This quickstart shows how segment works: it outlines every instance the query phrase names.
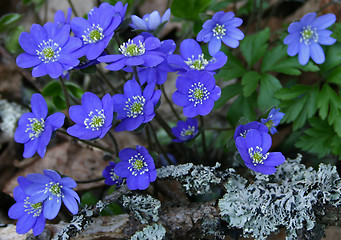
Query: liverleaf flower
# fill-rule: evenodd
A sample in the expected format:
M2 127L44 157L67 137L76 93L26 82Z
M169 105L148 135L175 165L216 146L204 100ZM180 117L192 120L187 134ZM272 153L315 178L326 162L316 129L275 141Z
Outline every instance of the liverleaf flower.
M222 52L220 51L213 55L212 59L207 59L202 52L202 50L198 42L192 39L186 39L181 42L180 47L180 51L181 55L176 55L176 54L168 56L167 60L169 65L173 68L181 73L184 73L190 70L208 71L214 73L214 71L224 66L227 60L227 56Z
M263 132L268 133L268 127L262 123L261 123L257 121L253 121L253 122L248 123L244 125L242 125L242 124L237 127L234 134L234 140L235 140L239 137L243 137L245 138L248 131L252 129L258 130L259 132Z
M100 101L99 97L95 94L90 92L85 92L82 97L82 105L75 105L70 107L69 112L70 117L76 124L72 126L67 129L67 133L80 139L84 140L86 139L103 138L112 126L113 118L113 100L110 94L106 94Z
M132 22L130 25L133 29L137 30L150 31L154 31L163 23L169 20L170 14L170 9L167 9L162 17L158 11L153 11L153 12L149 14L145 14L142 19L139 17L135 15L132 15L131 18Z
M127 185L130 190L137 190L135 189L143 190L148 188L151 182L155 181L157 176L157 172L155 166L154 161L151 155L150 155L145 147L137 145L136 150L131 148L125 148L119 152L119 158L122 160L115 166L114 171L117 176L126 178Z
M80 201L78 194L73 190L77 185L75 181L69 177L62 177L55 171L46 169L43 170L44 174L37 173L29 174L27 175L26 179L31 182L24 190L26 194L30 195L29 201L34 204L42 202L43 212L43 216L47 219L52 219L56 217L61 207L61 203L63 202L67 209L73 214L78 214L78 204Z
M40 77L48 74L52 78L57 78L63 74L63 72L71 69L79 64L78 58L82 56L82 51L79 51L82 45L81 40L75 37L70 37L70 26L67 24L61 25L49 22L42 26L35 24L31 25L30 33L24 32L19 35L19 43L25 52L19 55L16 60L17 65L22 68L28 68L33 67L32 74L33 77Z
M247 132L245 137L238 137L235 142L235 144L246 166L252 170L268 175L272 174L276 172L275 167L285 162L285 158L281 152L268 152L272 144L271 136L267 133L258 131L259 130L251 129Z
M300 21L291 23L288 29L289 34L284 40L284 44L288 45L287 52L289 56L294 56L298 54L298 59L300 64L303 65L307 64L310 58L311 57L314 62L318 64L322 64L325 60L325 55L323 50L320 45L333 45L337 40L331 37L330 36L332 32L326 29L333 24L336 20L336 16L332 13L326 14L316 18L316 14L315 12L309 13L302 17Z
M279 109L274 108L270 110L269 114L267 119L261 119L261 122L267 126L271 134L273 134L277 132L277 129L274 127L278 126L281 120L284 116L285 114L281 112L278 112L281 110Z
M31 104L32 112L26 113L22 115L18 122L18 126L15 132L14 137L16 142L24 144L24 151L23 156L26 158L32 157L36 151L43 158L45 154L47 146L51 138L52 132L56 130L62 126L64 123L65 114L58 112L53 114L47 117L48 109L46 102L41 94L36 93L32 95Z
M138 35L132 39L130 39L119 47L120 54L109 55L103 56L98 58L98 61L108 63L110 64L104 68L112 71L116 71L121 70L124 66L130 67L137 66L152 67L157 65L161 63L164 59L159 51L155 50L160 47L161 43L159 39L155 37L148 37L145 39L142 35Z
M172 96L173 102L178 105L184 107L183 110L184 115L191 118L199 115L204 116L211 112L214 106L214 102L220 98L221 92L220 87L215 84L215 79L210 72L193 70L194 71L189 71L183 75L179 76L176 80L176 85L177 89Z
M113 185L120 186L122 184L123 180L123 178L118 176L115 174L114 169L117 164L116 162L110 161L109 164L109 166L105 167L105 168L102 172L102 174L105 179L105 184L109 185Z
M57 26L62 26L66 24L70 25L72 12L72 8L68 8L67 16L65 18L65 16L62 10L58 10L55 14L54 19L54 23L57 24L59 25Z
M125 83L124 88L124 94L117 94L113 96L114 107L114 111L117 112L117 119L122 119L115 129L115 131L125 131L123 130L131 131L137 129L141 124L146 123L150 121L154 118L155 114L154 109L158 102L161 96L161 90L154 90L155 84L152 83L148 84L142 92L140 85L138 84L136 80L130 80Z
M221 42L232 48L235 48L239 46L239 41L244 38L244 33L237 28L244 22L241 18L234 17L234 12L227 12L219 11L213 15L212 19L207 21L203 24L203 28L198 34L196 39L198 42L202 41L206 43L209 42L208 47L210 55L213 56L220 50L221 46Z
M18 219L16 226L16 230L18 234L23 234L27 233L31 228L35 237L36 236L43 232L45 227L45 223L46 219L43 214L43 206L42 202L32 203L30 200L30 195L25 194L25 188L32 183L25 178L26 177L19 176L17 180L20 186L15 187L13 191L13 196L16 202L9 210L8 215L11 219Z
M196 118L189 118L185 121L178 121L177 126L172 128L172 132L176 138L171 141L178 142L183 142L188 141L194 138L198 133L198 123Z
M104 2L98 8L94 7L88 14L88 19L77 17L73 18L71 22L71 28L74 33L76 37L82 39L83 45L82 49L88 60L92 60L97 58L104 50L107 47L115 32L114 32L121 22L121 13L117 13L118 9L108 3Z

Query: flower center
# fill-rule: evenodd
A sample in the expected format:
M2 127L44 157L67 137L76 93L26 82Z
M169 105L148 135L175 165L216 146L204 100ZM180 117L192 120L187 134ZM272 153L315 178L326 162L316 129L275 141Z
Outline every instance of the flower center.
M195 127L193 126L188 126L187 130L185 127L181 132L180 135L184 137L185 136L191 136L193 135L195 131Z
M148 166L148 164L144 161L144 157L139 153L138 154L131 157L128 161L128 162L132 165L127 168L131 171L132 175L136 176L139 174L141 175L149 171Z
M84 32L84 35L82 35L83 40L84 44L90 44L95 43L103 39L104 37L103 30L98 23L97 25L93 24L92 24L91 28L87 28Z
M49 200L51 200L54 198L50 195L54 195L59 198L57 200L58 202L60 197L64 197L64 195L62 193L61 188L64 186L62 186L58 183L51 182L46 184L45 185L45 189L44 193L50 192Z
M261 147L257 146L256 147L255 151L251 146L248 150L249 155L252 160L252 161L255 167L258 164L264 164L264 162L267 158L269 154L270 153L263 154L262 151L263 151Z
M146 101L144 97L139 95L137 96L133 96L132 99L130 97L125 103L124 111L125 109L127 112L127 117L131 117L135 118L139 116L139 115L143 115L144 106Z
M273 122L274 121L270 120L264 124L269 128L269 129L274 126Z
M99 112L96 108L94 113L93 111L92 111L88 114L89 118L85 118L84 123L86 129L92 128L90 129L93 131L97 131L103 126L105 122L105 118L106 118L104 114L104 110L102 108Z
M128 42L124 43L120 46L119 50L124 56L129 57L133 56L137 56L141 55L145 53L145 44L140 41L138 45L134 43L133 42L133 41L129 39Z
M42 204L41 202L33 204L27 200L30 198L28 196L24 201L24 206L25 210L23 210L29 214L33 214L33 217L37 217L40 216L40 215L42 211Z
M301 32L300 31L301 36L300 38L300 42L304 42L306 45L310 45L313 42L318 42L318 34L316 30L318 29L314 28L313 30L311 26L305 26Z
M198 55L198 58L196 59L194 59L194 55L192 55L192 58L188 58L188 60L184 62L192 69L201 70L203 70L204 69L209 62L209 61L204 58L204 54Z
M202 104L203 102L203 100L207 100L209 98L210 92L208 92L205 86L199 82L198 83L194 83L192 84L190 90L189 88L189 93L188 98L189 96L189 101L195 102L194 103L194 107L198 104Z
M26 128L25 132L31 131L29 133L29 138L32 140L39 137L44 130L45 125L44 123L44 119L42 118L41 117L40 121L36 118L28 118L28 120L32 123L28 124L27 125L27 130Z
M55 62L59 56L59 51L60 53L61 49L57 43L53 43L55 42L51 39L50 38L47 42L45 41L44 41L38 45L38 48L41 50L36 50L36 52L39 57L44 63Z
M117 181L119 177L119 176L115 174L114 169L113 167L110 171L110 177L113 181Z
M213 36L214 36L218 39L222 39L222 38L226 33L225 34L226 30L224 27L226 26L222 25L221 25L217 23L215 28L213 28Z

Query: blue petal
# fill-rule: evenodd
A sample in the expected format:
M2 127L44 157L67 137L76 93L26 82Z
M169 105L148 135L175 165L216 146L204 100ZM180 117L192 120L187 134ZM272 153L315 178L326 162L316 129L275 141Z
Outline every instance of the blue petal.
M161 21L162 23L169 20L170 15L171 11L170 8L168 8L163 15L161 19Z
M144 190L148 188L150 184L149 174L147 173L145 173L141 175L137 175L135 178L135 180L137 184L137 189L142 190ZM129 186L128 187L129 189Z
M57 78L62 75L63 71L62 65L58 62L50 62L46 64L46 70L50 77L53 78Z
M31 55L36 55L37 57L37 53L36 51L38 48L38 44L37 44L31 40L31 34L26 32L22 32L19 36L19 37L18 41L20 45L23 49L23 50Z
M287 52L289 56L295 56L299 51L299 45L300 45L299 41L293 41L292 43L288 45Z
M281 152L270 152L268 156L266 160L265 160L263 165L266 166L276 166L284 163L285 162L285 158Z
M209 42L208 49L209 47L209 54L212 56L218 52L219 50L220 52L221 44L221 40L220 40L215 37L213 37ZM239 42L238 43L239 45Z
M325 60L325 55L323 50L321 46L317 43L312 43L310 46L310 51L311 57L314 62L318 64L322 64Z
M115 174L120 177L129 177L127 176L131 175L130 170L129 172L128 167L130 167L130 164L129 163L125 161L122 161L118 163L117 164L114 169Z
M311 25L314 20L316 16L316 13L314 12L310 12L312 13L307 13L306 15L302 17L300 21L302 25Z
M125 148L119 152L119 158L123 161L128 162L129 159L133 156L139 153L134 149L132 148Z
M336 41L337 40L331 37L330 36L332 32L329 30L321 30L319 31L318 32L319 37L318 39L318 43L325 45L331 45L335 43Z
M302 65L306 65L308 63L310 56L310 47L304 43L300 43L299 46L299 51L298 55L299 63Z
M161 17L159 12L157 11L153 11L149 16L149 18L147 22L147 23L149 30L153 31L157 29L157 28L161 23Z
M26 178L28 180L35 183L41 183L45 185L45 184L50 182L53 180L50 177L40 173L31 173L33 174L28 174Z
M42 233L45 227L45 223L46 221L43 215L41 214L38 218L37 216L36 222L32 229L33 231L33 235L36 236Z
M84 32L87 28L91 28L91 26L89 22L85 19L80 17L75 17L71 20L71 24L70 24L72 31L75 35L76 36L81 38L81 37L84 33Z
M51 138L52 132L52 127L49 125L47 125L41 135L39 139L39 145L37 149L37 152L40 156L42 158L44 157L46 152L46 148Z
M270 175L276 172L276 168L272 166L256 165L258 166L255 166L253 170L256 170L254 171L259 172L263 174Z
M144 117L140 115L135 118L126 118L122 120L120 124L115 128L115 131L122 131L126 130L128 131L132 131L136 129L143 123Z
M46 125L51 125L52 127L52 131L54 131L59 128L63 126L65 117L64 113L58 112L53 114L48 117L47 116L46 122L45 120Z
M209 63L205 68L205 70L210 71L216 70L224 66L227 61L228 57L222 52L218 52L218 53L214 55L212 59L211 59Z
M197 110L197 108L190 104L190 105L185 106L183 109L183 114L187 117L194 117L198 115Z
M141 96L142 94L141 88L139 84L138 84L136 80L129 80L125 83L124 88L124 92L125 96L129 97L136 96Z
M155 181L157 177L157 173L156 169L154 170L150 170L149 173L149 178L150 182L154 182Z
M136 66L144 64L145 62L144 58L143 58L139 56L134 56L130 57L127 57L126 59L126 63L125 61L126 66Z
M239 41L227 35L223 36L222 40L224 43L226 45L232 48L235 48L239 46ZM217 53L220 49L220 45L218 51L216 51ZM220 40L216 40L219 41L220 43Z
M47 75L46 64L44 63L42 63L38 65L33 68L32 72L32 76L35 77L40 77L46 75Z
M59 198L54 195L51 194L49 198L46 199L43 203L43 213L45 218L48 219L54 219L57 215L60 209L62 200L60 196Z
M76 214L78 213L78 204L76 200L73 195L71 195L68 191L64 191L62 190L64 194L63 201L64 204L71 213L75 215Z
M29 158L33 156L37 150L39 143L39 138L35 138L37 139L31 140L29 141L24 144L24 150L23 157L25 158Z
M38 58L40 57L37 55L31 55L27 53L22 53L16 58L16 62L19 67L23 68L27 68L34 67L42 63L42 60Z
M80 198L76 192L75 190L74 192L74 190L67 187L65 187L61 190L64 192L66 192L71 196L77 200L77 202L80 202Z
M227 32L226 30L226 34L225 36L227 35L231 37L232 38L239 40L242 40L244 38L244 34L240 29L232 27L230 27L226 28Z
M8 212L8 216L12 219L18 219L24 214L26 214L26 211L25 213L26 208L24 206L23 202L19 202L18 204L18 202L11 206L11 207Z
M127 177L126 182L128 187L130 190L134 190L138 189L138 181L135 176L130 175L128 176Z
M121 59L117 61L112 63L105 67L107 69L112 71L116 71L120 70L125 66L126 58L122 58L124 59Z
M322 29L329 28L327 27L331 26L334 22L335 24L336 18L335 14L331 13L329 13L318 17L313 21L311 25L313 28Z
M39 121L41 117L42 118L45 119L47 115L48 110L47 105L44 98L41 94L37 93L36 93L32 95L31 100L31 107L32 111L38 119Z
M83 126L85 118L88 118L88 116L84 111L83 107L80 105L74 105L69 108L69 115L70 117L75 123Z
M107 127L112 125L113 117L113 99L108 93L101 99L105 117L105 122L104 126L108 126Z
M176 105L184 107L185 106L189 105L190 103L188 95L186 95L177 90L177 92L176 90L172 96L172 99L173 101Z
M202 116L204 116L211 112L214 106L214 101L210 98L206 100L201 104L199 104L195 107L197 107L197 113Z
M68 188L73 188L77 187L77 183L71 178L69 177L64 177L58 182L62 185L67 187Z
M39 191L35 193L30 197L29 201L34 204L41 202L42 202L49 197L49 191L42 190L44 191ZM33 192L32 190L34 189L29 189L31 193L32 192Z
M27 126L18 126L15 132L14 137L14 138L17 143L25 143L29 141L30 139L29 134L30 133L26 132Z
M266 154L268 152L272 144L272 140L271 136L267 133L263 132L260 132L261 136L261 146L263 150L263 152L261 153Z
M116 54L114 55L110 55L102 56L97 59L100 62L106 62L106 63L110 62L114 62L126 57L123 56L125 55L120 54Z
M250 129L247 133L245 138L246 146L248 149L252 147L254 150L257 147L261 146L262 140L261 133L258 131L254 129Z
M69 40L70 34L70 26L67 24L66 24L62 26L64 27L59 28L55 36L54 37L54 41L60 46L58 47L63 47L67 42Z
M157 65L163 62L165 59L154 52L150 51L151 52L147 52L143 55L141 55L141 59L142 57L144 60L143 66L148 67L152 67Z
M43 171L45 175L53 179L54 182L58 182L62 179L61 178L60 174L53 170L48 169L44 169Z
M161 43L159 39L155 37L149 37L145 39L144 44L145 42L145 47L146 51L150 51L160 47L161 45ZM138 44L138 41L135 41L133 42ZM135 36L134 40L136 38Z
M44 28L41 25L37 24L33 24L30 29L31 39L38 45L44 41L47 41L48 39L47 35Z
M131 18L132 22L131 27L135 29L141 30L145 30L145 31L149 30L147 28L146 22L142 19L135 15L132 15Z
M288 28L288 31L290 34L295 33L300 33L300 31L301 31L303 27L301 23L299 22L294 22L290 24Z
M33 227L36 222L36 218L35 216L34 218L32 214L25 213L22 217L18 219L17 223L16 228L17 233L22 234L26 233Z
M192 59L192 57L193 55L195 59L199 57L198 56L202 54L202 50L198 42L193 39L186 39L182 41L180 45L180 52L182 56L185 60Z
M89 92L85 92L82 97L82 106L84 110L85 113L90 113L91 111L96 112L93 110L97 109L99 112L102 108L102 102L96 94Z

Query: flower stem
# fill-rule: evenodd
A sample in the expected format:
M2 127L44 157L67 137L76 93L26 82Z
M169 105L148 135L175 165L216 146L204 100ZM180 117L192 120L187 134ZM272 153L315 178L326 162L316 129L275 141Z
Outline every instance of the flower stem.
M92 142L87 140L82 140L72 136L68 134L67 133L66 131L62 129L57 129L59 130L55 130L60 133L71 137L76 140L80 141L88 145L102 150L106 152L110 153L114 155L115 153L115 152L108 148L98 144Z
M104 177L100 177L98 178L86 180L75 180L77 184L85 184L90 183L97 182L101 181L105 179Z
M205 156L206 155L207 155L206 141L205 136L204 120L202 116L200 116L201 133L202 139L202 143Z
M119 149L118 144L115 137L114 136L113 134L109 129L108 134L112 141L113 142L116 154L117 157L119 157Z
M68 0L68 2L72 10L72 11L77 18L79 16L71 0Z
M65 97L65 101L68 109L69 109L71 105L70 106L70 101L69 94L68 94L66 86L63 78L61 77L59 77L62 89Z
M166 152L158 140L156 133L156 132L153 127L153 126L149 121L148 125L150 128L156 143L164 156L169 163L171 163L171 162Z
M173 139L175 138L171 130L171 129L162 117L156 112L155 113L155 118L158 123L162 126L170 138Z
M110 81L105 75L99 67L97 65L97 71L101 78L103 78L103 79L109 87L115 94L119 93L119 91L112 85Z
M212 127L202 127L206 130L210 130L219 131L227 131L235 129L233 128L226 128Z
M133 74L135 78L135 79L141 86L140 82L137 70L137 67L135 66L132 67L133 71Z
M181 119L175 109L172 103L168 97L165 90L163 85L161 85L161 89L164 96L169 105L170 106L172 111L176 117L178 121L181 120Z

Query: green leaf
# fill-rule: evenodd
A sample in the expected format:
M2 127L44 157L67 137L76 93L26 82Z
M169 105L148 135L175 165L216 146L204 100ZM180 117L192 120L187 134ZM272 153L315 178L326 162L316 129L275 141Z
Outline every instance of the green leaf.
M329 125L334 125L334 129L337 134L341 137L341 123L340 119L341 113L341 97L337 95L337 94L327 83L325 84L324 84L319 94L317 101L317 106L319 109L319 115L321 118L323 120L327 118Z
M328 75L327 80L327 82L331 83L335 83L336 84L341 85L341 66L337 66L339 67L334 68L332 72Z
M218 109L225 105L227 101L231 99L233 97L241 93L242 92L242 88L240 84L241 83L234 83L236 84L229 85L223 88L221 93L221 97L216 101L214 106L214 110Z
M49 96L57 96L61 94L62 94L62 89L59 81L55 80L50 82L44 87L43 91L42 89L42 94L44 97Z
M341 22L333 24L334 28L333 33L332 32L331 37L335 38L336 39L340 42L341 42Z
M330 46L326 46L327 50L325 59L326 59L324 63L320 65L320 68L323 75L323 71L324 72L328 73L328 71L336 66L339 66L341 63L341 43L336 43Z
M199 18L199 14L203 12L207 9L211 2L211 0L189 0L183 1L185 0L173 0L171 4L171 11L173 16L185 19L192 20L198 20Z
M22 16L21 14L13 13L9 13L11 14L6 14L1 17L0 20L0 33L4 31L9 29L10 28L22 18Z
M278 91L278 90L282 88L282 86L278 79L273 76L274 75L266 74L261 75L259 95L257 100L258 106L260 110L264 110L269 108L275 105L279 105L280 101L276 98L274 97L274 93Z
M223 47L222 50L227 56L228 58L227 62L224 67L220 69L219 73L215 75L215 78L218 79L222 79L225 81L238 78L244 75L247 71L243 65L239 60L239 59L234 56L227 48Z
M20 48L20 46L18 40L20 34L25 31L24 27L22 26L18 26L12 29L7 34L5 41L5 45L7 50L13 54L15 54Z
M99 198L95 197L93 193L89 192L84 192L86 193L82 194L81 199L81 204L88 205L95 205L97 203L98 199Z
M274 96L278 98L281 102L279 106L286 115L284 116L283 120L288 123L293 122L293 131L301 127L305 124L306 120L312 117L316 113L317 109L317 100L319 91L317 86L313 86L299 85L298 84L293 86L289 89L287 88L283 88L276 92Z
M247 98L240 94L238 98L232 103L227 113L227 119L232 126L236 125L238 122L240 118L244 117L248 119L250 121L254 121L256 118L255 112L254 107L255 109L255 103L257 102L256 98L256 94L254 94Z
M60 110L65 110L67 107L66 103L64 99L61 95L56 95L58 96L53 96L52 99L52 101L56 108Z
M246 73L245 73L242 78L243 93L245 97L247 97L251 95L256 89L258 85L259 79L260 81L261 76L258 72L254 71L250 71Z
M76 84L72 82L66 81L68 82L65 82L66 87L68 91L73 97L77 98L81 98L84 93L84 90Z
M247 36L243 39L240 45L241 50L244 57L247 63L249 68L253 68L252 67L265 53L268 47L268 43L267 42L270 36L270 28L265 28L265 29L255 34Z

